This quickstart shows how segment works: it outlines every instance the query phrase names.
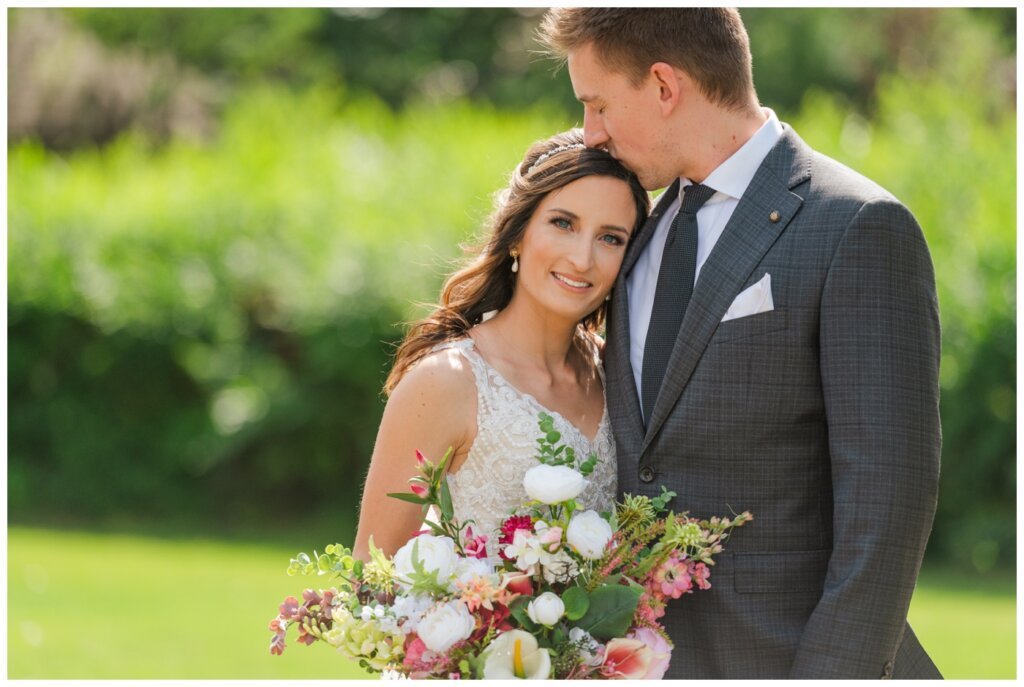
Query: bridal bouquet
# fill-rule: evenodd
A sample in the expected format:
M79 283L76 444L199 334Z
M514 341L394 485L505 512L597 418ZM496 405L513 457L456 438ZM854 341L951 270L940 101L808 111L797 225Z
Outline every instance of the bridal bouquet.
M329 576L336 585L328 589L306 589L301 600L288 596L271 623L271 654L283 653L288 628L296 625L299 643L325 642L369 671L383 673L385 677L579 679L661 678L667 669L673 647L659 621L668 599L710 588L710 569L732 529L752 520L748 511L734 517L699 520L667 511L666 504L675 494L663 488L659 497L626 495L609 514L581 509L576 500L596 462L595 455L581 461L561 442L551 417L541 413L538 465L527 471L523 482L529 500L505 519L488 556L489 533L474 533L471 523L456 522L444 471L451 451L436 465L417 451L420 474L410 480L412 492L388 495L435 509L439 516L389 558L369 540L370 560L364 564L341 544L328 545L323 554L300 554L292 560L287 574Z

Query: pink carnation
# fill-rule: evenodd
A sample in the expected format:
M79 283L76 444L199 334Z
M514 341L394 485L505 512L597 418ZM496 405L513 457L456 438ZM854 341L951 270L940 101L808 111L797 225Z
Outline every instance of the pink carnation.
M520 529L532 532L533 524L532 519L526 515L520 516L512 516L506 519L502 524L500 529L501 533L498 541L501 546L499 548L499 553L503 559L509 560L504 553L504 545L510 544L514 541L515 533Z

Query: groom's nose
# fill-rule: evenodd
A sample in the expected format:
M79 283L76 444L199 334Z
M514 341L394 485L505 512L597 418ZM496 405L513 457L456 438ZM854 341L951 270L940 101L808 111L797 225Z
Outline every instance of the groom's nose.
M584 109L584 142L586 146L593 148L600 148L605 146L609 139L599 115L590 112L588 107Z

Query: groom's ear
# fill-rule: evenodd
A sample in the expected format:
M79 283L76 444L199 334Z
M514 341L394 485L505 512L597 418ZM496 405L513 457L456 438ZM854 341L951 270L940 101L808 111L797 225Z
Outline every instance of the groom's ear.
M668 116L678 107L683 89L682 78L682 73L670 64L663 62L658 62L651 65L649 71L653 87L657 88L659 103L663 116Z

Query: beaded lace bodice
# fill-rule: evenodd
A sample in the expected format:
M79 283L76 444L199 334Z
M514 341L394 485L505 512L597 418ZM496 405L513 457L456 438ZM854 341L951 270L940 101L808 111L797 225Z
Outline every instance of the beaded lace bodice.
M449 475L448 480L456 519L463 522L472 518L474 533L488 534L488 555L496 556L499 525L515 508L528 499L522 484L526 470L539 464L537 458L538 416L541 411L551 415L564 443L573 448L580 460L595 452L599 460L578 500L584 508L607 512L613 508L617 484L614 443L606 405L593 443L575 426L559 414L544 407L534 397L515 388L477 352L471 338L438 345L435 350L455 348L469 361L475 378L477 391L477 432L466 460L456 472Z

